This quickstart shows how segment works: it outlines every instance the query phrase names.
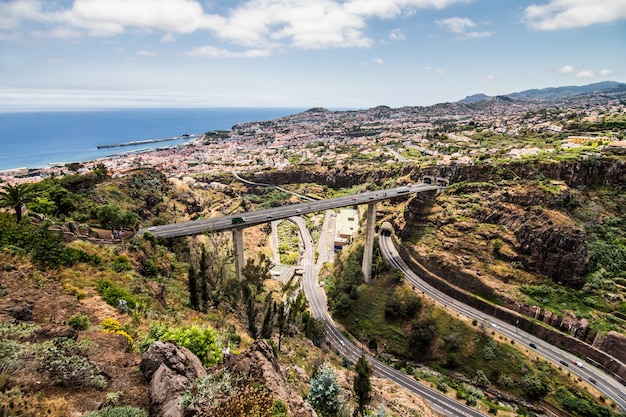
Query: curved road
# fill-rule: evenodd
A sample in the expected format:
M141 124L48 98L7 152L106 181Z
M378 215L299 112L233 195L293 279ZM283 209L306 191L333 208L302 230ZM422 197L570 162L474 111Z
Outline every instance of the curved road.
M524 332L506 322L494 318L478 310L461 303L426 283L408 267L395 248L391 236L379 235L379 244L383 258L391 265L399 269L404 273L406 278L413 286L440 303L470 318L484 323L496 331L533 351L559 366L567 367L569 371L587 381L595 380L594 385L606 396L612 399L622 410L626 410L626 392L622 384L601 370L585 362L584 363L577 357L554 346L530 334ZM582 367L576 366L576 362L581 363ZM536 348L530 347L531 342Z
M313 240L304 220L300 217L293 217L289 219L299 226L304 248L304 252L301 262L304 268L303 281L303 289L308 300L311 311L314 318L323 322L327 339L339 354L345 357L354 364L364 352L348 340L338 329L328 313L326 296L323 288L318 285L317 274L314 262L314 255ZM451 398L436 390L431 388L377 360L370 355L366 355L376 375L390 380L424 398L430 405L434 411L446 416L484 417L485 415Z

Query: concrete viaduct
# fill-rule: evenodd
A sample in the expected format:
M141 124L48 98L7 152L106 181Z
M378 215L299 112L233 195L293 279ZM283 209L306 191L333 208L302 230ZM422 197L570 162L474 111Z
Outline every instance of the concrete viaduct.
M366 234L362 268L365 282L370 282L376 219L376 206L379 201L408 196L413 194L424 193L438 194L444 186L448 184L448 179L425 176L422 183L381 190L367 192L334 198L304 202L292 205L214 218L143 228L138 231L139 235L148 232L158 237L169 238L195 235L207 232L217 232L232 231L234 248L236 256L235 261L238 280L242 278L241 271L244 265L244 254L243 229L275 220L282 219L309 213L362 204L367 204Z

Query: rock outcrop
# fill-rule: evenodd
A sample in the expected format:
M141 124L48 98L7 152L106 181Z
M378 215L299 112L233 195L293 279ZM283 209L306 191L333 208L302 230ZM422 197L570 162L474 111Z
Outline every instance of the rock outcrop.
M205 407L210 407L216 404L196 404L196 408L185 408L182 404L182 396L191 389L197 379L205 377L209 375L199 359L189 350L172 342L157 341L153 343L143 356L141 361L140 368L149 384L150 416L161 417L180 417L197 415L206 415ZM293 417L316 417L316 413L289 384L283 370L274 357L272 348L265 340L255 341L242 355L233 356L226 365L227 369L236 374L244 374L248 376L254 381L265 386L274 399L282 401L288 408L288 414Z
M186 348L171 342L156 341L152 344L142 357L140 368L144 376L149 382L150 415L162 417L181 417L185 415L181 403L181 399L185 392L190 389L195 380L207 376L207 372L198 357Z
M286 379L285 373L274 357L271 346L264 340L258 340L251 345L250 348L240 355L233 359L230 368L234 371L248 374L254 379L265 385L270 392L278 399L284 402L288 407L290 416L295 417L315 417L316 413L309 404L304 401L301 396L294 391Z

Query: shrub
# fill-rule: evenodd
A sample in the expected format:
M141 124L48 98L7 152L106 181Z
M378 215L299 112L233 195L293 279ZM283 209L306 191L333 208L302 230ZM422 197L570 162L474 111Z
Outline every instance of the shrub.
M148 413L141 409L129 406L109 406L100 410L89 413L84 417L148 417Z
M44 370L48 373L53 383L65 386L87 386L102 389L107 386L107 382L96 366L86 356L86 350L88 345L84 343L76 343L73 339L57 338L43 345L38 353L38 357Z
M10 374L17 370L21 368L22 362L19 356L20 351L22 348L22 346L14 341L10 340L0 340L0 374Z
M287 417L289 416L288 411L288 409L284 402L283 402L279 400L275 400L272 407L271 416L274 417Z
M116 271L116 272L120 272L129 271L133 269L132 265L130 261L127 257L123 255L120 255L115 258L114 257L112 269Z
M78 331L83 331L89 328L91 324L88 316L84 315L78 312L69 318L67 324L71 327Z
M125 289L109 280L103 279L97 280L97 291L108 304L117 308L120 304L120 300L124 300L129 309L136 307L136 301L131 293Z
M338 381L336 371L329 365L324 362L311 380L311 389L306 399L320 416L327 417L336 416L343 407L343 398L341 386Z
M129 345L132 345L133 341L132 337L125 331L122 328L121 324L117 320L110 318L108 318L103 320L100 324L100 326L105 332L109 332L119 334L123 336L127 339Z
M217 333L212 327L203 327L193 325L169 329L162 335L161 340L171 340L182 346L186 347L200 359L205 366L211 366L217 363L221 360L221 346L218 345L217 338Z

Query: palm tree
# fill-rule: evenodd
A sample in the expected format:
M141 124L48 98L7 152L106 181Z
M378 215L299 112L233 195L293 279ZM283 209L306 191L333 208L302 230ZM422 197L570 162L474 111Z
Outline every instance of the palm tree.
M9 207L14 208L18 224L21 221L22 217L22 207L32 199L32 189L29 184L18 184L14 186L10 184L6 184L0 192L0 207Z

